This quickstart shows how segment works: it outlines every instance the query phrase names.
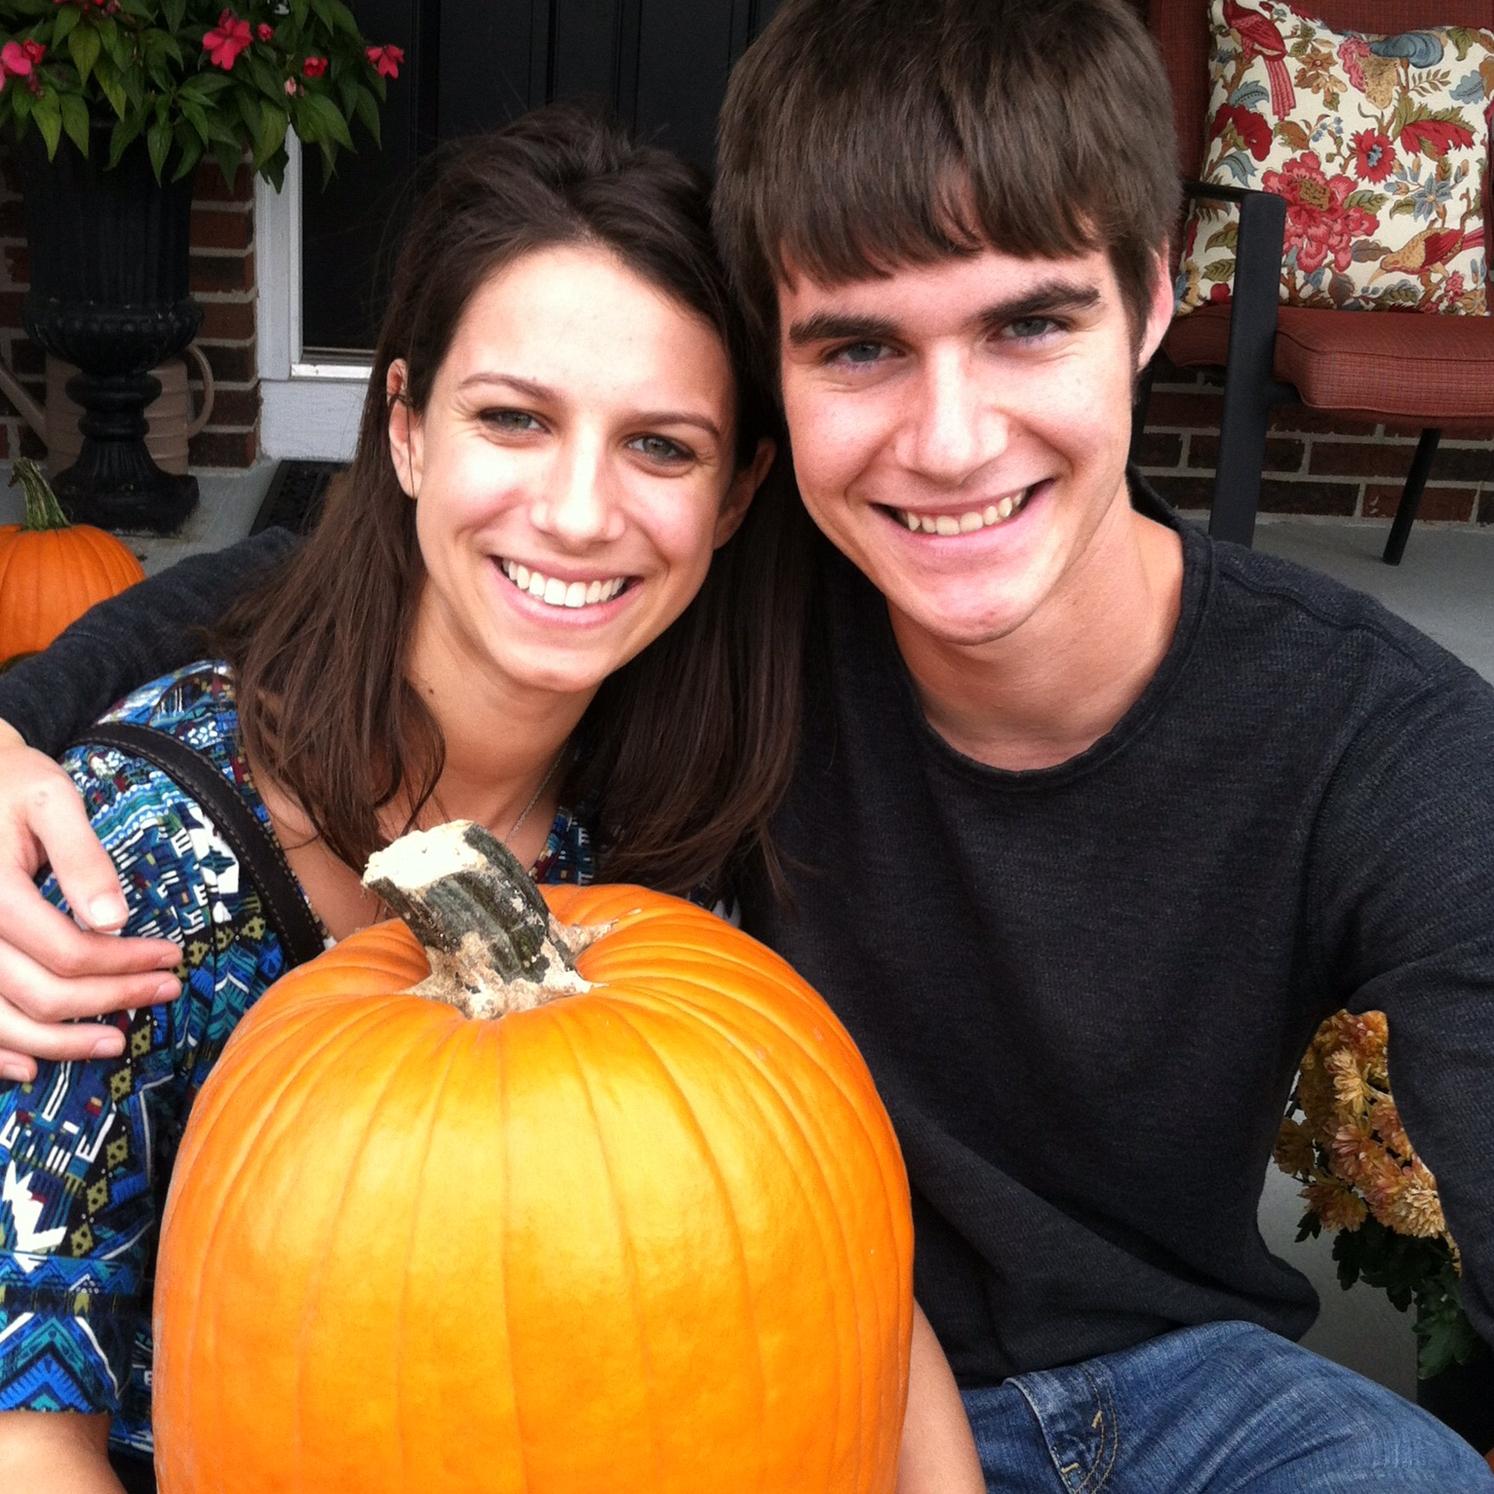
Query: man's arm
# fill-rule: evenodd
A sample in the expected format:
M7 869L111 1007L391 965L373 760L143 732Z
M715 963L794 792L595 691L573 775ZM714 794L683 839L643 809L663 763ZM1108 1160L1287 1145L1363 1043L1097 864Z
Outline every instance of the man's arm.
M110 1467L107 1454L109 1416L59 1412L0 1412L0 1489L53 1491L57 1494L122 1494L122 1486Z
M125 904L113 865L93 835L72 782L49 758L131 687L187 662L201 649L194 630L216 620L230 601L289 553L297 540L288 530L271 529L220 554L196 557L92 609L46 650L0 676L0 1081L27 1081L36 1073L35 1058L84 1059L115 1053L121 1040L117 1028L75 1024L77 1019L172 999L178 987L170 975L181 953L164 941L107 937L125 923ZM78 923L41 900L32 879L50 863ZM28 751L11 722L43 752Z
M1413 699L1369 722L1337 771L1315 832L1310 897L1321 930L1322 980L1339 1003L1355 1010L1383 1010L1388 1018L1390 1077L1396 1103L1416 1152L1436 1175L1445 1217L1462 1253L1462 1294L1470 1320L1482 1339L1494 1346L1494 1152L1487 1140L1494 1123L1494 776L1494 689L1469 674L1449 672Z
M220 619L230 604L292 550L297 538L288 530L272 528L218 553L192 557L90 609L45 651L20 661L0 676L0 719L14 727L29 744L54 757L75 734L136 685L191 661L200 650L199 631Z

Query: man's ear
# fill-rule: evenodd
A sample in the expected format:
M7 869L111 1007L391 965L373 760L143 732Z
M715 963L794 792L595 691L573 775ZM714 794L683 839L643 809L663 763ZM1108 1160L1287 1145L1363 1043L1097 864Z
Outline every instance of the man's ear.
M1167 254L1165 248L1155 254L1153 281L1138 356L1138 371L1145 368L1155 354L1172 321L1175 308L1174 288Z
M751 461L734 475L719 512L715 530L714 547L719 549L732 537L744 519L753 498L771 468L777 450L775 441L765 437L759 441Z
M396 359L390 364L386 377L387 428L391 459L398 480L406 495L412 499L418 498L423 470L422 418L410 402L406 392L408 385L408 369L404 359Z

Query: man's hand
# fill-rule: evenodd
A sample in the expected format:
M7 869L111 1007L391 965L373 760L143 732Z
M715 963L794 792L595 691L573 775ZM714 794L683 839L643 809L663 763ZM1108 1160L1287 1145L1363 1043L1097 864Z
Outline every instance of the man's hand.
M68 1020L171 1000L179 991L179 983L167 973L180 962L180 950L166 940L123 939L106 931L122 928L128 914L113 864L96 839L73 783L53 761L28 748L12 728L0 721L0 1080L25 1081L35 1077L35 1058L84 1059L116 1055L123 1049L123 1035L117 1028L75 1024ZM32 883L36 875L49 862L83 929L44 900Z

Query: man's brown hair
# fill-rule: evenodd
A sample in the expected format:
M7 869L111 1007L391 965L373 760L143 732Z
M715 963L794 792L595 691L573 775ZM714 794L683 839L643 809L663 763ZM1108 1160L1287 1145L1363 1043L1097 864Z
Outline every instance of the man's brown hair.
M994 248L1021 258L1051 258L1104 249L1109 255L1133 328L1142 326L1158 269L1156 256L1175 226L1179 193L1170 93L1150 36L1127 0L786 0L732 74L721 116L714 221L723 254L766 358L775 359L776 285L800 271L829 284Z

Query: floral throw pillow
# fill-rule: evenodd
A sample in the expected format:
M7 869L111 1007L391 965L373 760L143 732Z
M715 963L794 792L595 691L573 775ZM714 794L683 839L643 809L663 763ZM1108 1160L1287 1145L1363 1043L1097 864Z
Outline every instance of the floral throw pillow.
M1288 199L1280 299L1298 306L1482 314L1486 312L1485 180L1494 107L1494 32L1452 26L1387 37L1338 32L1276 0L1210 0L1211 91L1204 179L1273 192ZM1238 228L1233 205L1195 199L1186 221L1177 290L1180 312L1229 298Z

